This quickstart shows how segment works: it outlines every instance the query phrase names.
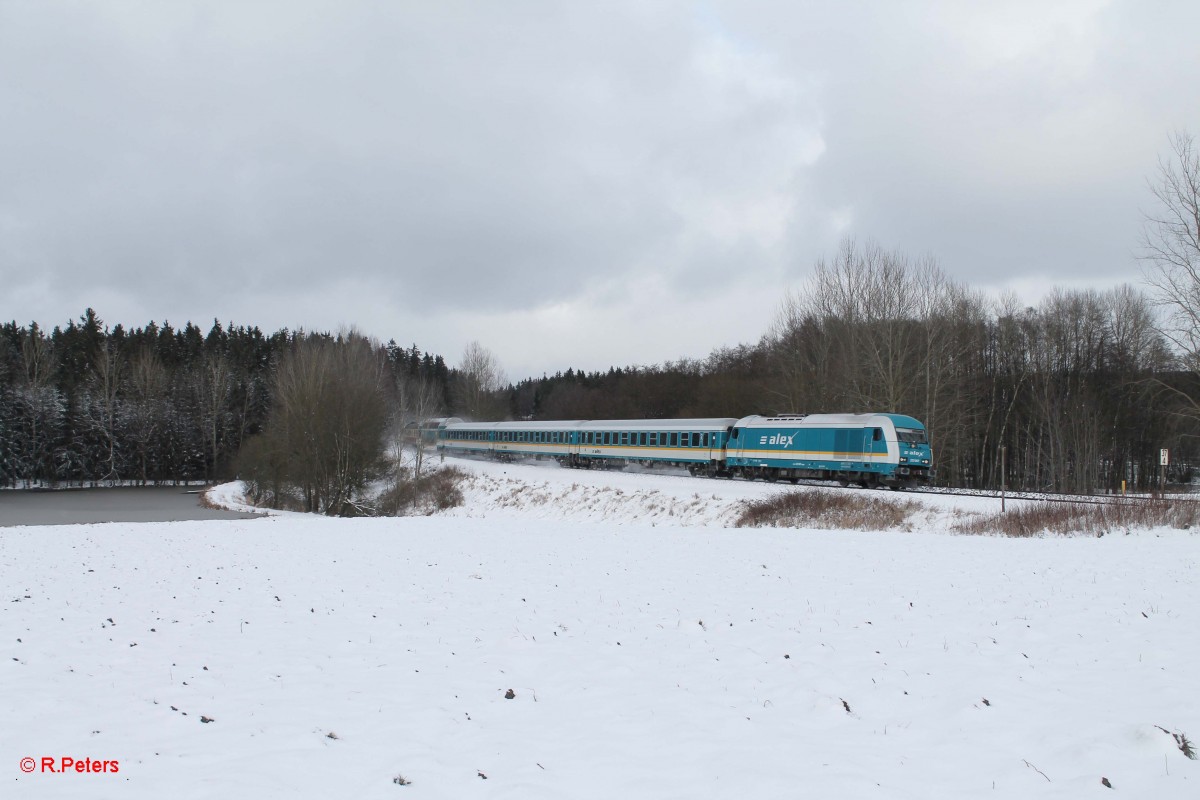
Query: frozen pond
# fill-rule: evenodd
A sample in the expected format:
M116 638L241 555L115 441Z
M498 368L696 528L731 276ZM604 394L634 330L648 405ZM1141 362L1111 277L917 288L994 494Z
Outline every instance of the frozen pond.
M199 503L200 495L184 487L124 487L118 488L42 491L0 490L0 526L37 525L60 525L105 522L156 522L252 518L256 515L203 508Z

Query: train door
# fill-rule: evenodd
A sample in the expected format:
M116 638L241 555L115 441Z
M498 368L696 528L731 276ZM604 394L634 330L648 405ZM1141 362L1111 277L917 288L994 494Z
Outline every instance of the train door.
M745 457L744 448L746 437L746 430L735 426L730 429L729 436L726 445L726 450L727 458L732 459L740 459Z

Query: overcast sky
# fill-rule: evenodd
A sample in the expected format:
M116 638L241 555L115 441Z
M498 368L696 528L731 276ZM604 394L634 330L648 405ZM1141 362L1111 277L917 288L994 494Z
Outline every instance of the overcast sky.
M108 325L196 321L326 330L347 326L442 354L453 364L473 338L495 351L512 379L566 368L655 363L760 338L781 297L849 235L918 257L932 255L951 276L982 289L1010 288L1033 300L1052 285L1106 287L1140 279L1136 253L1142 212L1153 206L1147 183L1174 130L1200 131L1200 3L1193 1L819 2L780 0L685 2L216 2L0 0L0 318L54 326L94 308Z

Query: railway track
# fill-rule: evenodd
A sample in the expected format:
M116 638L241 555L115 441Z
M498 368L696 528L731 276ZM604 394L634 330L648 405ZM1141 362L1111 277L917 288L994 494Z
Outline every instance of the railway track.
M926 487L907 491L920 494L934 494L964 496L1023 501L1066 503L1097 505L1111 505L1134 504L1154 499L1175 502L1200 502L1200 497L1192 495L1174 494L1163 496L1154 496L1142 494L1132 495L1079 495L1033 492L1008 491L1003 494L995 491L964 489L949 487Z
M1200 503L1200 495L1181 494L1177 493L1163 496L1155 496L1143 494L1129 495L1083 495L1041 492L1015 491L1004 492L948 487L924 487L903 489L906 494L924 494L972 497L1001 500L1066 503L1094 505L1111 505L1134 504L1154 499L1176 502ZM859 486L842 486L836 482L800 479L797 484L822 488L845 489L849 491L864 491Z
M1200 503L1200 494L1186 494L1178 493L1162 496L1155 496L1143 494L1129 495L1086 495L1021 491L1007 491L1002 494L995 491L948 487L904 488L905 494L925 494L961 496L1000 500L1043 502L1095 505L1110 505L1133 504L1153 499L1159 499L1172 502ZM852 491L866 491L859 486L843 486L836 481L797 479L795 485L784 479L777 482L782 488L791 485ZM646 469L638 470L638 474L678 477L689 475L684 471ZM450 457L472 460L488 460L457 455ZM729 478L715 478L720 480Z

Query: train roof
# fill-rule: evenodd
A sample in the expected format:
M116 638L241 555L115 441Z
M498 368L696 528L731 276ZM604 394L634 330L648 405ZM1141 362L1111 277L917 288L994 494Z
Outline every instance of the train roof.
M586 430L686 430L692 431L707 430L726 430L738 421L734 418L691 418L689 419L653 419L588 421L580 427Z
M677 430L701 431L706 430L726 430L738 421L734 418L695 418L688 419L586 420L534 421L478 422L473 423L461 422L452 422L445 425L446 429L469 431L493 430L500 431L607 430Z
M791 425L807 427L832 427L841 426L862 427L879 425L884 420L890 421L897 427L924 429L924 425L914 418L904 415L885 413L868 413L856 414L842 413L840 414L823 414L760 416L756 415L743 418L737 422L738 427L749 428L777 427Z

